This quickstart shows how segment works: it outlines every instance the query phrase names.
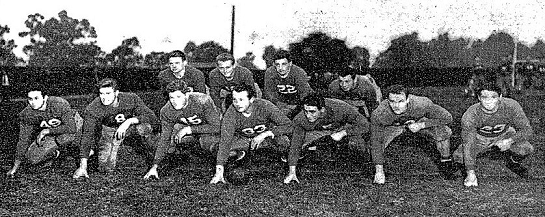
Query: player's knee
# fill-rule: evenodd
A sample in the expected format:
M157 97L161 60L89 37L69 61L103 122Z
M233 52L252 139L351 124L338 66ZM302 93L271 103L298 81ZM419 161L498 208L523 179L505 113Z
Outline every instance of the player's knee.
M144 123L136 125L137 133L141 136L148 136L152 134L153 130L151 124L147 123Z

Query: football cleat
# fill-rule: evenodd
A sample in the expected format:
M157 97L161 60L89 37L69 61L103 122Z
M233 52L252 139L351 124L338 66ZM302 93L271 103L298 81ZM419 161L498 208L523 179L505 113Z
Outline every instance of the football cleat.
M474 172L469 172L467 176L464 181L464 185L467 187L476 186L478 186L478 183L477 178Z
M514 156L512 155L506 158L506 167L517 175L522 178L527 179L529 178L528 169L523 166L519 161L522 160L522 157L517 157L520 158L518 161L514 159Z

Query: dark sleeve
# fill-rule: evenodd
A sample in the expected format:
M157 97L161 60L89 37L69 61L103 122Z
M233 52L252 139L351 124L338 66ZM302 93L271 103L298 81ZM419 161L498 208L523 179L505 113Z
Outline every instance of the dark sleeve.
M19 138L16 148L16 152L15 159L18 160L23 160L29 146L30 146L31 142L31 135L34 129L32 125L28 125L23 122L25 121L21 121L20 125Z
M231 146L232 141L233 143L236 126L236 120L235 116L236 112L233 106L230 106L227 110L223 119L221 123L221 134L220 141L218 145L218 151L216 161L216 165L225 165L228 159Z
M299 68L300 69L299 72L301 73L297 73L296 79L297 89L299 92L299 99L301 100L311 93L313 91L309 84L307 75L305 71L303 69Z
M210 96L212 99L214 103L217 108L222 108L222 103L220 97L221 87L217 79L218 79L215 75L216 68L214 70L210 72L209 80L210 88Z
M513 106L513 117L514 125L513 127L515 128L516 132L515 136L513 138L514 142L518 142L527 141L532 137L534 133L529 121L522 108L519 103L515 102Z
M96 138L95 137L98 131L100 131L102 126L101 125L99 118L95 115L93 111L91 111L93 107L88 107L84 113L83 117L84 121L82 131L82 136L80 144L80 157L83 158L89 158L89 153L91 149L92 145L93 147L96 142Z
M432 102L428 99L426 99L425 113L425 117L428 118L425 122L426 128L431 127L450 124L453 120L452 115L444 108Z
M171 138L173 129L175 124L168 121L164 114L161 111L161 124L162 128L161 132L160 139L158 142L153 164L159 164L163 159L171 143Z
M266 110L269 112L269 116L271 119L271 121L275 124L273 128L272 126L271 132L276 136L287 135L291 133L292 133L293 127L292 129L291 123L292 123L288 117L282 113L278 107L271 103L267 101L265 101Z
M195 82L195 84L194 91L206 94L206 87L205 83L206 81L203 72L197 69L195 69L195 75L193 78Z
M57 103L59 104L54 105L58 108L54 108L58 110L62 113L61 120L63 124L59 126L54 128L50 128L50 134L54 135L63 134L71 134L76 133L77 129L76 128L75 115L75 111L71 108L69 104L66 100L63 99Z
M134 109L135 117L138 119L139 123L146 123L155 124L157 120L157 119L154 113L150 108L146 106L142 99L137 95L135 94L130 94L134 96L134 103L135 107Z
M276 88L277 88L274 84L272 80L273 78L273 74L274 72L272 67L270 67L270 68L266 70L264 78L264 89L263 94L264 98L270 101L274 104L276 105L278 102L278 93Z
M297 165L300 154L301 148L302 148L305 136L305 131L303 127L298 124L298 120L302 117L302 113L299 113L294 120L293 134L292 134L289 153L288 156L288 165L291 166L295 166Z
M474 140L477 133L477 127L475 123L475 119L473 110L474 106L471 106L463 115L461 121L461 133L462 145L470 145L474 144Z
M215 134L220 132L221 121L220 120L220 114L218 110L214 105L211 98L207 95L204 95L204 99L203 97L204 103L204 111L206 118L207 122L206 124L192 125L191 128L192 133L202 134L203 133L211 134Z
M369 132L370 125L366 118L361 114L353 107L349 105L345 106L347 107L342 108L338 111L344 117L343 120L347 123L349 124L346 130L348 136L361 135L366 133Z
M378 106L377 97L375 90L370 82L364 80L365 86L364 85L363 96L364 96L366 105L369 111L370 111L374 110Z

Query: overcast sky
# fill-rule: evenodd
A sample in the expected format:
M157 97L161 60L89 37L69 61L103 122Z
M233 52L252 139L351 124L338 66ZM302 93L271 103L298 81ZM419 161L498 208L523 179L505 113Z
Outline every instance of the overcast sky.
M218 42L226 48L230 48L231 5L236 6L235 58L243 57L246 52L251 51L260 59L264 47L271 44L277 47L287 48L288 44L299 40L310 32L318 30L347 41L348 46L362 46L368 49L373 58L388 47L390 41L398 36L416 31L424 42L448 31L453 38L460 37L486 39L492 31L504 31L531 46L536 40L545 38L545 1L529 0L458 0L417 1L413 0L229 0L200 0L194 1L160 0L147 1L129 0L0 0L0 25L8 25L12 32L5 38L14 39L19 46L16 51L19 56L24 55L21 50L24 44L29 43L29 39L18 38L18 32L27 30L24 24L29 14L39 13L45 16L46 20L56 16L62 10L66 10L70 17L81 20L88 19L97 32L97 43L105 52L109 52L121 44L123 39L135 36L140 40L143 54L153 51L163 51L168 52L175 49L183 49L188 41L192 40L198 44L211 40ZM263 60L256 61L256 65L264 66Z

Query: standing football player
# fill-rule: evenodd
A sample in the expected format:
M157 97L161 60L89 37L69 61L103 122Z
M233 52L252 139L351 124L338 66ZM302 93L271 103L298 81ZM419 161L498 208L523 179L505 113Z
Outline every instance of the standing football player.
M498 84L493 76L488 75L478 83L476 83L476 92L479 102L469 107L463 115L461 120L462 128L462 143L454 153L454 160L459 163L464 163L467 170L467 175L464 182L464 186L477 186L478 184L475 172L476 166L476 158L478 154L493 149L501 151L505 157L505 163L508 168L522 178L529 178L528 170L522 164L523 159L534 151L534 147L528 142L533 134L533 130L528 119L519 103L511 98L502 97L502 89L501 84Z
M219 108L222 113L232 104L232 88L237 85L241 84L245 84L250 86L254 86L254 89L258 98L260 98L258 87L253 78L253 73L246 68L235 64L234 57L228 53L222 53L216 57L217 68L211 71L209 75L210 91L210 95L213 100L215 105Z
M169 95L169 101L162 108L160 112L160 116L162 127L161 137L158 144L153 165L143 179L147 179L151 177L158 178L157 168L167 153L172 155L177 146L187 149L191 149L196 144L200 145L200 148L211 153L216 153L217 145L219 141L220 125L220 115L212 100L208 95L196 92L191 92L184 81L172 81L166 88Z
M264 76L264 86L263 97L279 107L282 112L291 119L299 112L300 108L298 108L298 102L313 91L308 82L309 79L306 72L301 68L292 63L290 55L288 51L281 50L275 54L273 58L275 64L267 69Z
M182 51L178 50L173 50L169 55L169 68L162 71L157 76L161 84L161 88L164 92L167 85L171 82L177 80L181 80L185 81L190 89L194 92L207 93L205 82L205 78L203 72L189 65L185 55Z
M419 133L432 138L435 143L437 149L441 155L439 166L439 170L446 179L452 179L452 161L450 153L450 138L452 134L451 129L446 125L452 122L452 116L447 110L431 101L427 97L412 95L406 87L402 85L393 85L388 88L387 99L381 102L377 108L371 115L371 128L372 158L376 168L376 172L374 178L374 183L381 184L385 184L385 176L383 167L384 163L384 151L389 144L398 136L405 132Z
M372 111L378 106L379 100L376 93L372 83L368 78L362 75L357 75L357 70L349 67L346 67L338 72L338 79L334 80L329 86L329 93L331 98L340 99L348 103L357 108L359 112L365 115L365 117L369 118Z
M302 149L308 149L311 147L315 147L317 151L334 151L338 145L345 144L364 155L368 152L368 143L364 141L364 134L369 133L369 123L365 117L358 112L356 108L347 103L337 99L324 98L318 94L314 93L305 97L302 102L303 106L303 110L293 119L294 130L288 158L289 172L287 176L284 180L284 184L293 181L299 182L296 173L296 166Z
M154 147L154 138L152 126L157 124L157 119L152 110L147 107L139 96L133 93L123 92L119 92L117 81L110 78L105 78L98 83L98 87L99 97L96 97L86 108L84 114L84 122L81 142L80 147L80 166L74 173L73 178L88 177L87 162L92 148L96 154L95 146L98 150L99 169L108 172L113 172L116 166L118 150L123 141L129 137L133 137L141 141L129 144L134 148L135 152L143 156L150 165L153 159Z
M12 178L20 166L23 160L27 159L30 164L34 165L58 158L61 153L68 155L77 154L77 144L75 142L78 132L82 125L82 119L66 100L60 97L52 96L47 95L43 86L37 83L29 86L27 90L27 95L28 105L18 114L20 125L19 140L16 147L16 153L13 167L6 174Z
M225 183L224 174L224 166L233 150L238 150L236 156L237 160L241 160L246 154L249 149L254 150L267 147L276 149L283 153L286 152L289 146L289 140L288 136L292 131L291 121L273 104L267 100L255 98L254 87L242 84L234 87L232 92L233 96L233 103L227 110L221 124L221 137L218 149L216 164L216 172L210 183L213 184L220 182Z

